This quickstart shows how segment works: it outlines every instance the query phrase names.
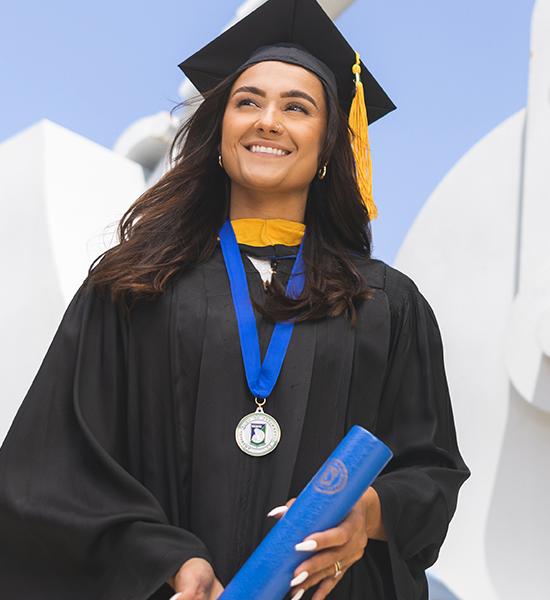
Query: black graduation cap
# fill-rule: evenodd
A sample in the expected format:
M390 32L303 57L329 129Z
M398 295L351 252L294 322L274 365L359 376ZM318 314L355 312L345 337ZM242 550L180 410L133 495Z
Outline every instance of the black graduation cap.
M278 60L300 65L312 71L336 92L342 107L349 116L349 124L354 134L351 140L356 162L359 187L371 218L376 217L377 211L372 198L372 182L370 150L368 142L368 122L372 123L394 109L394 104L366 67L330 18L316 0L269 0L178 65L199 91L203 94L225 78L243 67L265 60Z

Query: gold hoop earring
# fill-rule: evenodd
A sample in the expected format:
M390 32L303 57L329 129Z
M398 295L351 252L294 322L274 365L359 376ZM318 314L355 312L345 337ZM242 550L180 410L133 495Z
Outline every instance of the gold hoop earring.
M222 158L220 153L218 156L218 161L219 165L223 170Z
M327 170L327 164L326 162L322 168L323 169L319 169L318 174L318 178L321 180L325 178Z

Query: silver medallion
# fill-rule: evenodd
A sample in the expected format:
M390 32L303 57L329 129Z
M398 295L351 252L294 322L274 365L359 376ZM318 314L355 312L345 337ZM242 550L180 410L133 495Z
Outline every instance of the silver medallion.
M276 419L270 415L264 412L262 407L265 401L265 398L261 405L256 398L257 408L255 412L245 415L239 422L235 431L235 436L237 444L242 451L252 456L263 456L273 451L278 444L281 438L281 429Z

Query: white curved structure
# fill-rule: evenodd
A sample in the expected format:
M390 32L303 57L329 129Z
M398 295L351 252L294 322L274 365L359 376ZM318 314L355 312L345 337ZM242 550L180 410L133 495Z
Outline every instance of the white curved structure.
M550 597L549 543L550 531L550 119L550 0L538 0L533 14L528 108L512 116L479 142L451 170L426 203L404 241L396 261L396 267L410 274L433 306L442 331L447 369L460 445L473 474L461 493L459 508L434 571L459 597L468 600L541 600Z
M508 370L513 384L525 400L550 413L550 176L549 171L550 153L550 5L546 2L539 2L536 7L533 23L528 104L523 153L521 191L521 212L519 225L517 295L514 302L506 357Z
M0 221L0 269L4 283L0 311L0 380L2 384L2 402L0 406L0 443L4 438L7 430L39 366L68 303L84 278L91 261L114 242L114 226L129 205L138 197L145 187L143 171L139 165L81 136L47 120L43 120L0 144L0 196L2 217Z

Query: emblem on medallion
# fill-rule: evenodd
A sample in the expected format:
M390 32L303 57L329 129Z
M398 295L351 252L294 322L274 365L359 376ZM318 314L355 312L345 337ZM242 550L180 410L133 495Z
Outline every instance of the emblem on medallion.
M266 423L252 422L250 425L250 443L256 446L264 446L266 439Z
M281 432L280 427L275 418L261 410L257 410L256 412L248 414L240 420L236 428L235 433L236 442L241 450L246 453L253 456L260 456L265 455L273 451L279 442L281 437Z

